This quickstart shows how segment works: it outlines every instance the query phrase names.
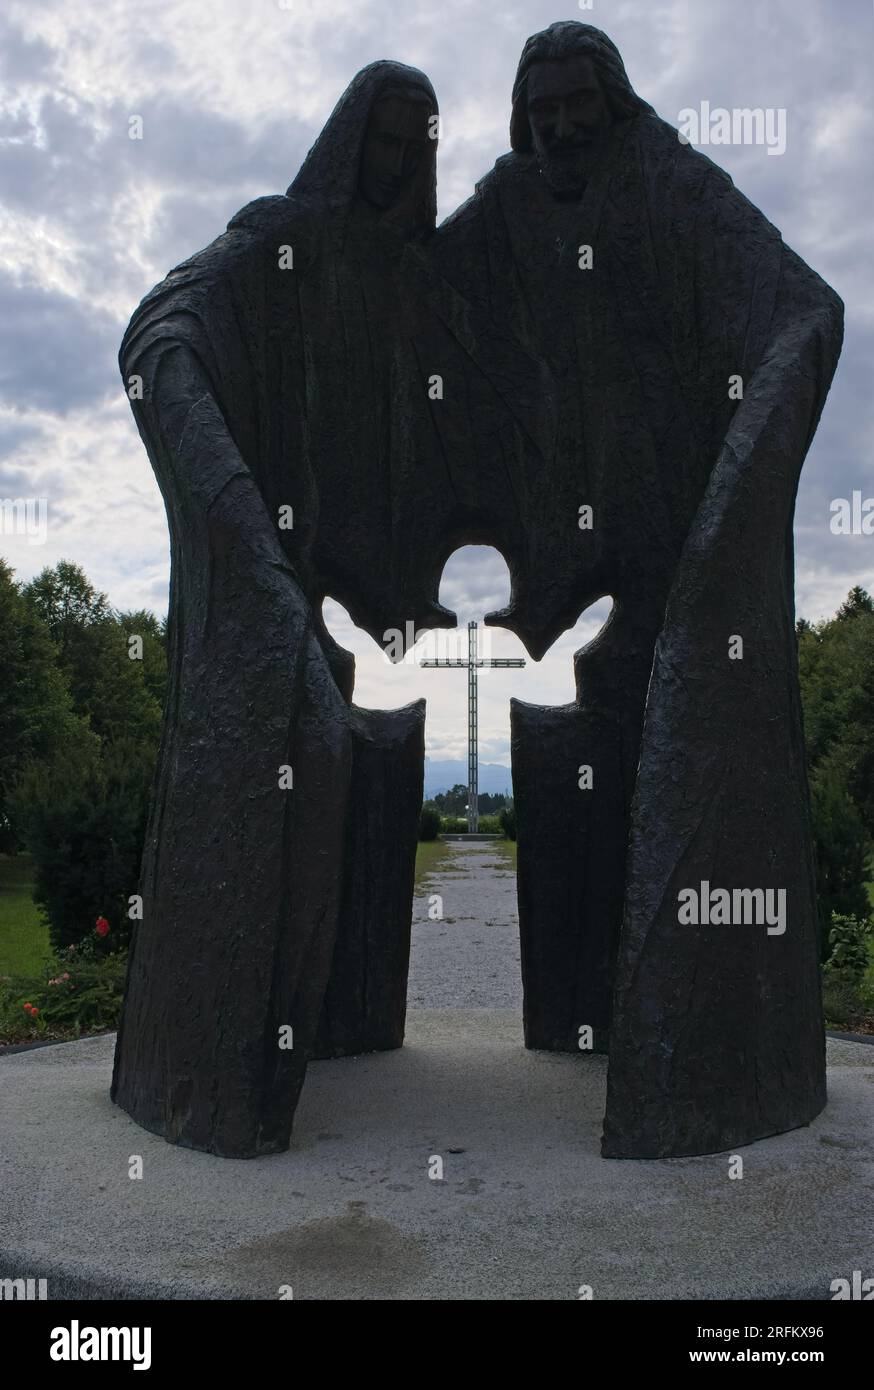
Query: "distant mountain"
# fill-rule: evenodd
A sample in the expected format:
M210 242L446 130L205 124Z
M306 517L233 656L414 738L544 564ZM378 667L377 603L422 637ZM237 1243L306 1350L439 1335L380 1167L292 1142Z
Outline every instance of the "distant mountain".
M424 773L424 798L429 799L438 794L449 790L457 784L467 785L467 762L462 760L432 761L426 757ZM503 765L480 763L478 770L478 788L480 793L512 795L512 781L510 768Z

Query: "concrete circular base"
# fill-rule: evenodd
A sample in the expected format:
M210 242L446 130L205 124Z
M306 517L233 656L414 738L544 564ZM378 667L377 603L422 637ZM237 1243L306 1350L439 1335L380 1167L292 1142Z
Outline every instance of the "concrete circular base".
M0 1278L47 1278L49 1298L278 1299L289 1285L297 1299L577 1299L586 1285L595 1299L829 1298L832 1279L874 1276L870 1190L874 1169L874 1051L858 1044L829 1041L829 1106L811 1126L742 1149L743 1177L731 1179L729 1154L670 1161L606 1161L598 1154L607 1075L605 1058L525 1052L516 1010L420 1010L409 1014L408 1043L401 1051L311 1065L289 1152L255 1161L230 1161L171 1146L139 1128L108 1099L114 1038L107 1036L0 1058Z

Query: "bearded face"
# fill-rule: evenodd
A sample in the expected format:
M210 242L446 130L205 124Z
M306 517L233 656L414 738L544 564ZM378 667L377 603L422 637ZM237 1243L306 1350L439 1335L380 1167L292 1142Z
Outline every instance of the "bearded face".
M527 89L527 109L533 144L543 174L551 191L559 199L579 197L601 154L612 124L610 109L592 59L586 56L577 55L561 59L534 63L528 76Z

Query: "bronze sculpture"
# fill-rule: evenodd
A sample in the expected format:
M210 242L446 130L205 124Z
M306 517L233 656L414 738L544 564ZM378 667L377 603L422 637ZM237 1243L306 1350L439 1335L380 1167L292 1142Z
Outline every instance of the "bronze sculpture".
M610 1057L604 1155L644 1158L716 1151L808 1122L826 1102L815 902L793 631L792 516L797 481L841 350L841 303L713 163L692 149L632 89L615 46L596 28L566 21L527 41L513 90L511 148L460 210L434 230L435 99L426 78L397 64L373 64L351 84L287 195L250 204L218 241L169 276L136 312L122 347L122 373L144 383L136 414L166 499L173 541L172 685L144 873L145 916L133 950L112 1095L141 1123L175 1141L238 1157L285 1148L308 1057L401 1045L424 707L378 715L353 708L351 663L326 634L318 609L330 592L373 637L453 623L436 599L444 560L462 542L496 545L512 573L511 604L490 619L516 631L537 659L596 597L615 599L609 628L576 658L577 700L561 710L513 704L513 745L527 1046L576 1051L584 1028ZM705 885L742 895L740 919L682 920L681 895ZM784 931L755 919L766 892L785 894ZM368 904L366 862L380 859Z

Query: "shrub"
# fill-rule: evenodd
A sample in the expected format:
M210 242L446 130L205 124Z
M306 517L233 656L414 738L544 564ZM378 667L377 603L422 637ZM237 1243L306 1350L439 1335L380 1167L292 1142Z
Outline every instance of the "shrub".
M867 918L859 919L854 916L833 912L831 916L831 928L828 935L829 953L824 969L830 973L838 973L847 979L861 980L869 966L869 939L871 931L871 923Z
M132 923L128 917L129 898L137 889L155 752L147 745L127 741L99 749L83 748L27 772L18 787L14 799L16 819L35 866L34 900L45 910L53 948L58 952L90 935L99 916L107 918L111 927L104 949L115 949L128 943Z
M434 841L440 833L441 825L441 818L439 810L433 803L427 802L423 804L420 816L419 831L419 840L424 841Z
M855 974L835 969L823 971L823 1008L827 1023L852 1031L861 1024L863 1028L869 1024L874 1010L874 990Z
M498 834L501 829L499 815L495 814L487 814L485 815L480 815L478 823L480 833Z
M467 833L468 827L467 819L453 816L443 816L441 823L442 832L445 834L454 834Z
M12 977L0 981L0 1041L17 1041L62 1036L73 1037L118 1027L127 965L127 952L103 954L90 939L77 947L70 947L47 964L43 977Z
M513 803L503 808L500 813L499 820L500 826L505 836L511 841L515 841L517 833L515 807Z
M824 963L829 957L829 939L834 913L863 920L867 915L869 903L865 885L870 844L867 830L847 788L843 770L832 762L824 762L813 773L810 778L812 825L816 850L818 903L821 927L821 957Z

